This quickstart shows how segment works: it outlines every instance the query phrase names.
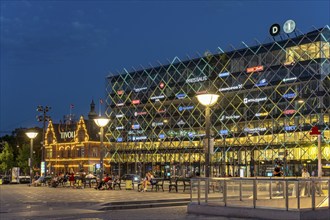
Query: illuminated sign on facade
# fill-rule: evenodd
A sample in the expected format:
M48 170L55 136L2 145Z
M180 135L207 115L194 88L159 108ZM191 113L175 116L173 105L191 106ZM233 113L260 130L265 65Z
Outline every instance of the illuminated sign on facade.
M178 123L177 121L177 125L184 125L186 123L181 119Z
M268 83L266 79L264 79L260 80L257 84L255 84L256 87L260 87L268 85Z
M207 80L207 76L202 76L204 77L198 77L187 79L186 78L186 83L193 83L205 81Z
M187 97L188 96L184 93L178 93L177 95L176 93L176 98L179 99L183 99Z
M283 114L288 115L293 114L297 111L293 109L287 109L289 110L285 110L284 109Z
M244 128L244 132L251 133L256 133L264 131L266 131L266 128L258 127L256 128Z
M260 117L264 116L268 116L269 113L267 112L264 112L260 113L256 113L255 116Z
M124 126L120 126L116 127L116 130L123 130L124 128Z
M228 116L222 115L222 117L220 119L221 121L229 119L236 119L240 118L240 115L234 115Z
M61 137L61 139L74 138L75 138L75 131L67 131L65 132L59 132Z
M124 90L118 90L117 93L118 95L122 95L124 92Z
M124 117L124 114L118 114L117 113L116 118L120 118Z
M222 91L227 91L240 89L244 86L242 84L238 84L240 85L225 88L220 88L219 91L224 92Z
M287 99L291 99L296 97L296 93L287 93L283 95L282 96L282 97Z
M144 90L147 90L147 87L142 87L140 88L136 88L132 89L135 90L133 91L137 93Z
M158 95L160 96L155 96L150 98L151 100L160 101L160 99L162 99L166 97L163 95Z
M178 109L179 111L190 110L194 109L194 106L179 106Z
M147 138L147 136L133 136L132 139L134 141L142 140L146 140Z
M230 73L228 72L222 72L224 73L219 73L218 76L221 77L226 77L230 75Z
M165 86L165 85L162 81L159 85L159 86L162 90Z
M289 78L285 78L281 81L286 82L293 81L297 80L297 77L291 77Z
M292 125L294 126L284 126L284 130L287 131L292 131L296 129L296 126Z
M142 112L134 112L134 116L146 115L148 113L144 111L140 111Z
M257 66L253 67L247 68L246 72L249 73L263 71L264 69L264 67L262 66Z
M117 103L116 105L117 107L124 106L124 103Z
M252 102L257 102L266 101L267 99L267 97L263 97L261 98L256 98L252 99L244 98L243 102L246 104Z
M228 130L219 130L219 134L222 135L228 135L229 134Z
M165 137L165 134L159 134L159 138L162 139L166 138Z
M165 124L162 122L152 122L152 127L162 126Z
M132 104L136 105L139 104L140 104L140 100L132 100Z
M123 140L123 138L122 137L118 137L117 140L117 142L122 142Z
M140 129L140 125L138 124L133 124L132 127L132 129Z
M165 113L166 111L166 109L161 109L156 111L158 112L156 113L162 114L160 113Z

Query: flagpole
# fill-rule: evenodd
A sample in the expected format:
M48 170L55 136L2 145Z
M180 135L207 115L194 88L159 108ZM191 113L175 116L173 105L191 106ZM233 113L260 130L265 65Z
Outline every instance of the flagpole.
M99 117L101 117L101 98L99 101Z

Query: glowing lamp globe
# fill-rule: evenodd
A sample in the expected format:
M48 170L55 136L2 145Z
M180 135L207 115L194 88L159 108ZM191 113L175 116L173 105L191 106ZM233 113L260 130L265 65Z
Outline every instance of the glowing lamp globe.
M217 101L219 97L219 95L215 94L201 94L196 96L198 100L202 105L206 106L210 106L214 105Z
M98 119L94 119L94 123L95 122L97 126L102 127L106 126L109 122L111 120L107 118L96 118Z

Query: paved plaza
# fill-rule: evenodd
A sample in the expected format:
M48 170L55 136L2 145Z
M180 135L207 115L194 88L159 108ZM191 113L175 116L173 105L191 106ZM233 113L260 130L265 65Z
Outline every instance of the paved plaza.
M154 200L168 200L189 199L191 194L180 192L139 192L132 190L104 190L100 191L92 188L79 189L65 188L60 187L56 188L46 187L29 187L24 184L19 184L15 185L0 185L0 195L1 200L0 207L0 219L54 219L133 219L224 219L236 219L216 216L203 216L187 214L187 205L172 207L145 208L99 211L107 204L115 202L130 202L135 201L141 204L145 201Z

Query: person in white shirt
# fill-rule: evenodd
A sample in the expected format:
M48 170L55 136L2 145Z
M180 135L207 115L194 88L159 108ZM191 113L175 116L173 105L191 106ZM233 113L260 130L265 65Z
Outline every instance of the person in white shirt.
M305 181L303 180L302 184L301 191L300 195L303 196L305 196L307 193L308 197L310 194L309 189L310 191L310 182L306 180ZM302 171L302 178L310 178L310 175L307 169L305 168L303 168Z

